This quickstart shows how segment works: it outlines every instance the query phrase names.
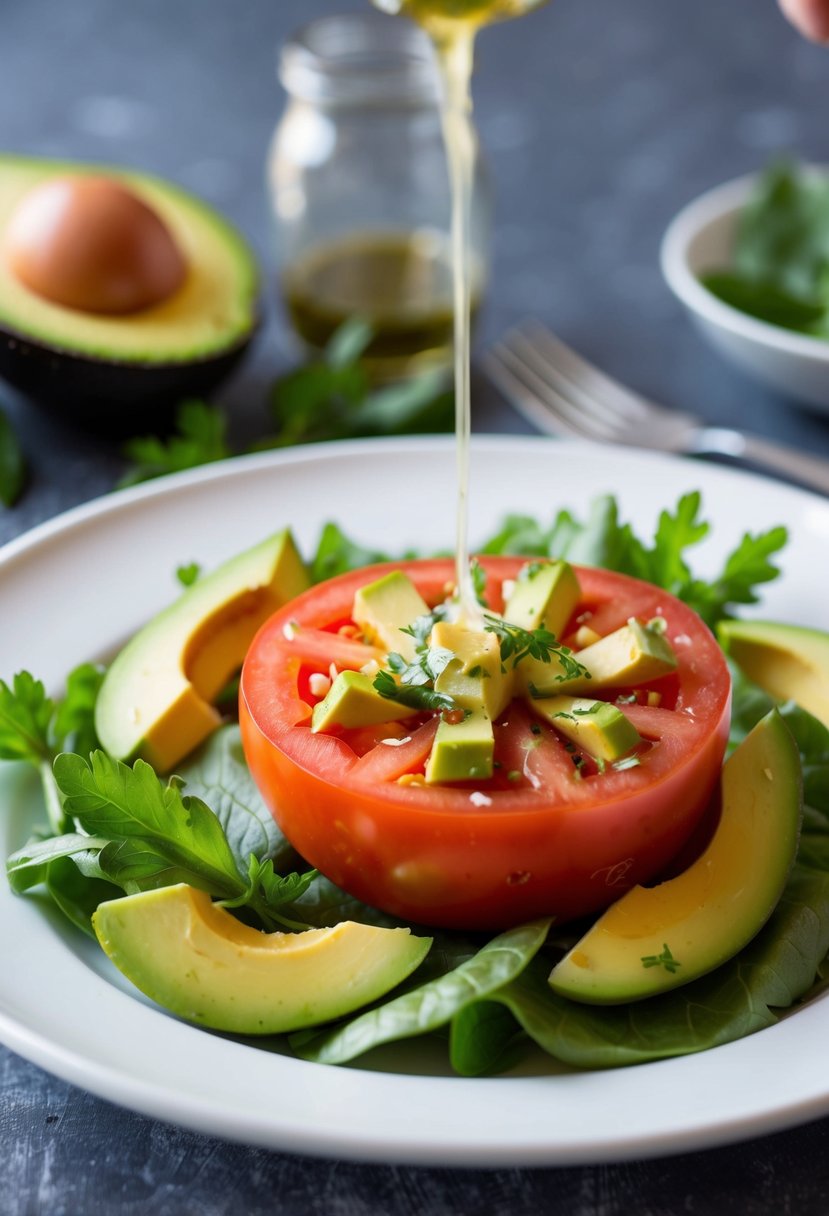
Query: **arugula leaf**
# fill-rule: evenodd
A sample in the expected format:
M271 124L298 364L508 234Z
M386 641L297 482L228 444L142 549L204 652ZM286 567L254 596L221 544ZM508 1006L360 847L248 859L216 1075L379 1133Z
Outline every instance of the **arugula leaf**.
M26 461L20 444L12 425L4 411L0 409L0 503L9 508L15 505L23 491L27 475Z
M709 582L694 576L684 554L708 535L710 525L700 518L701 497L698 491L683 495L673 511L662 510L651 545L636 536L630 524L620 521L618 503L612 495L600 496L592 502L587 520L582 523L569 513L559 513L549 531L527 517L512 517L514 525L505 527L484 547L483 552L528 552L527 540L532 540L536 556L566 557L571 562L600 566L660 585L690 605L711 627L730 613L731 606L757 602L756 587L777 577L780 571L771 559L784 547L788 538L785 527L777 527L756 535L745 534L734 551L726 559L722 571Z
M328 522L323 528L315 553L310 563L310 576L314 583L324 581L339 574L392 559L389 555L380 551L368 549L350 540L336 523Z
M306 923L287 918L284 909L305 894L317 878L317 871L313 870L281 876L275 873L272 860L261 861L251 854L248 864L248 884L246 889L238 898L222 900L222 905L227 908L241 907L247 904L256 906L261 916L265 910L276 918L283 926L296 930L304 930L309 927Z
M728 557L721 573L711 582L690 578L681 589L683 598L709 623L714 623L728 615L731 606L757 603L759 598L755 591L756 586L776 579L781 571L769 559L778 553L787 543L788 535L786 528L779 526L756 536L746 533L738 546Z
M124 448L124 454L132 463L117 485L122 488L169 474L222 460L233 455L226 441L227 419L219 408L198 400L188 400L179 405L175 416L176 432L165 440L155 436L136 437L128 441Z
M65 810L83 831L34 843L9 860L10 880L21 890L43 879L45 867L58 858L70 857L85 876L114 883L130 894L183 881L240 906L249 906L268 929L277 925L297 927L277 909L303 892L316 876L312 873L283 879L274 874L272 859L246 858L244 868L239 867L219 819L200 798L182 795L179 777L164 784L149 765L138 759L132 768L96 750L88 762L74 753L61 753L54 762L55 779L64 799Z
M221 727L176 770L185 793L196 797L211 808L222 827L240 873L246 873L251 853L262 861L271 859L279 872L296 869L300 862L298 855L279 829L272 814L265 804L245 761L238 724Z
M85 756L100 746L94 721L97 698L104 678L105 670L100 664L83 663L71 671L67 679L64 697L57 705L53 723L54 737L53 749L70 750Z
M21 671L14 676L11 687L0 679L0 759L11 760L24 760L36 765L51 757L50 726L55 709L54 702L46 696L43 684L26 671Z
M153 879L159 866L165 869L172 865L192 883L214 894L232 896L239 893L241 877L221 826L209 808L197 798L183 796L175 779L164 786L148 763L138 759L132 769L96 750L88 762L73 753L62 753L55 761L54 770L67 813L92 835L137 842L135 851L125 848L112 862L148 880Z

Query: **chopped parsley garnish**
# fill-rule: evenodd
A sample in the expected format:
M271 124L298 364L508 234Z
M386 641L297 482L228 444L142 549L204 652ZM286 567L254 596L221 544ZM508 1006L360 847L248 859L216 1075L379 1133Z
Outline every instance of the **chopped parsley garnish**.
M488 612L485 616L485 630L496 634L499 639L501 659L505 664L510 659L514 668L527 657L546 663L551 663L554 657L558 659L562 669L556 680L566 680L580 678L590 679L590 673L578 661L571 650L557 641L556 636L544 627L531 631L510 623Z
M479 604L486 606L485 594L487 578L486 572L474 556L470 562L470 573L475 594Z
M388 655L388 665L391 671L399 677L400 683L413 686L424 686L433 683L455 656L452 651L444 647L426 647L418 649L415 660L410 663L397 653L393 652Z
M388 699L417 710L454 710L456 706L452 696L438 692L424 684L398 684L389 672L380 671L374 679L373 686L380 695Z
M674 974L682 964L675 959L668 945L664 943L662 952L658 955L642 956L641 961L644 968L650 968L656 966L663 966L669 973Z
M428 641L435 624L446 619L448 608L446 604L436 606L433 610L418 617L408 626L401 626L400 632L412 637L417 644L418 650L428 647Z

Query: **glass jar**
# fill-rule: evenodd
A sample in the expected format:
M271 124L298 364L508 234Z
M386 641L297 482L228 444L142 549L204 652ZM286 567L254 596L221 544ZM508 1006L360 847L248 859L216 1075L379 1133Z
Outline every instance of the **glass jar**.
M281 294L293 328L308 347L320 350L345 319L356 315L369 320L373 336L365 355L367 368L378 379L396 379L421 368L448 364L452 355L452 313L449 182L440 121L438 76L429 40L415 25L369 12L319 18L303 28L283 48L278 71L289 98L273 137L268 158L268 183L274 218ZM472 218L473 302L478 307L485 285L489 231L488 195L479 155Z

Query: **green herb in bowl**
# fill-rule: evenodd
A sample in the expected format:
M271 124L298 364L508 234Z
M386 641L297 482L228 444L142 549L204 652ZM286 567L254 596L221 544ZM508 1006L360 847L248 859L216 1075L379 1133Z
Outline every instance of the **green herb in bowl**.
M739 217L731 265L701 274L701 282L721 300L740 311L773 325L829 340L829 176L782 161L769 167L758 181L754 191Z

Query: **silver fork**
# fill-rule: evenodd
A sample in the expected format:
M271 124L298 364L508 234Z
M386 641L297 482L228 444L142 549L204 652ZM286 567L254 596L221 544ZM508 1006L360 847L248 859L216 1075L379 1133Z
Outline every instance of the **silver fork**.
M641 447L675 454L728 456L783 476L829 495L829 462L762 438L733 429L711 426L693 415L662 407L629 389L594 367L538 322L526 322L512 330L482 356L486 372L520 413L545 433Z

